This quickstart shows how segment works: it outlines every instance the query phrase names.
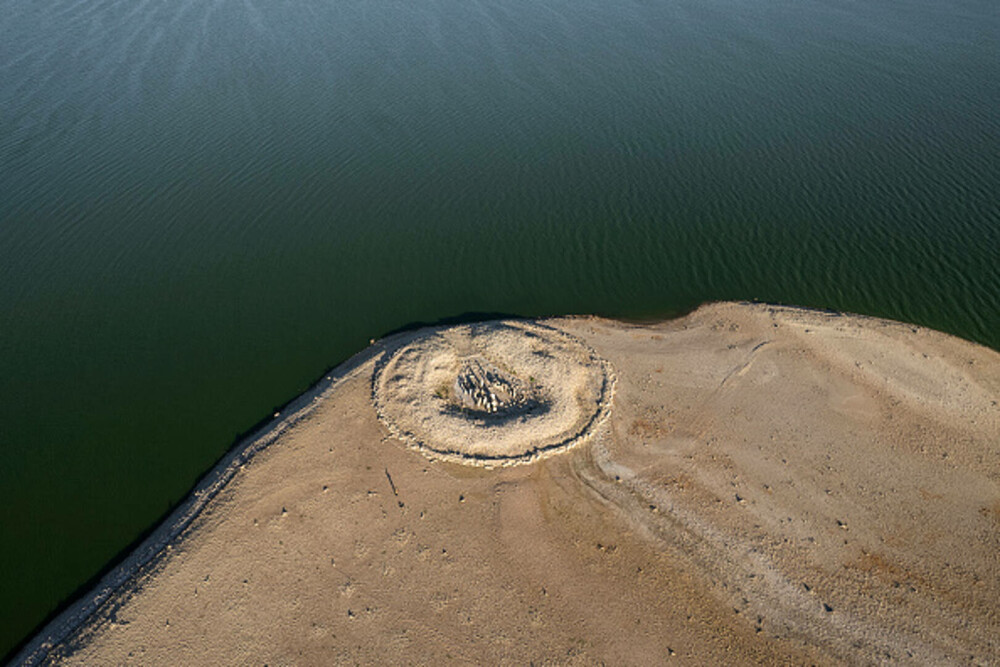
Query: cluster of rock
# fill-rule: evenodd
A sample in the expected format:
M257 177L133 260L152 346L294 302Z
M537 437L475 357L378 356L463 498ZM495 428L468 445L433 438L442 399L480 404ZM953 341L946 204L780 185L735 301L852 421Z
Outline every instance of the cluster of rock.
M466 362L456 377L455 386L455 395L464 407L483 411L493 414L525 403L527 399L525 392L520 391L514 381L505 377L503 373L494 367L485 365L479 359L473 359Z
M568 448L588 438L607 416L613 391L614 379L609 364L578 338L554 327L531 321L509 320L469 324L430 330L403 340L398 348L390 349L373 376L372 397L377 415L392 435L431 458L489 467L526 463Z

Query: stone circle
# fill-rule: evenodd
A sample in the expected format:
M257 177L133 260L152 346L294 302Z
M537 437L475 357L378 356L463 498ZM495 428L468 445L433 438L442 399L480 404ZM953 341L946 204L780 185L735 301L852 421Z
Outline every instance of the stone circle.
M530 461L571 447L590 436L608 414L615 380L610 365L585 343L565 332L536 322L509 320L456 326L423 333L389 353L379 362L373 381L373 398L378 416L393 435L432 458L486 466L510 465Z

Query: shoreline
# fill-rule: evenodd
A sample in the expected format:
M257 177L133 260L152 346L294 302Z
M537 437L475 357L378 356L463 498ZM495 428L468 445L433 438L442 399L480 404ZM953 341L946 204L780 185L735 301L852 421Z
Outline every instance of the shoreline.
M353 379L381 354L385 353L387 358L407 343L429 332L443 329L446 325L434 325L415 329L404 329L379 340L329 371L311 387L282 407L279 416L255 429L236 443L196 484L192 490L166 518L156 526L146 538L92 588L45 625L12 659L11 664L35 665L45 662L51 651L82 631L95 620L112 618L134 593L141 591L148 576L154 576L174 549L182 545L190 535L190 529L205 509L255 457L307 419L324 400ZM846 317L845 322L874 324L909 329L914 334L927 328L875 317L816 309L743 302L716 302L701 305L693 311L675 318L631 326L642 329L654 329L681 321L707 309L732 307L801 313L807 316ZM562 318L533 318L525 321L585 323L595 321L616 323L590 316L569 316ZM963 340L966 344L993 351L977 343ZM932 332L953 339L950 334Z
M173 510L151 527L148 535L144 538L90 587L80 590L76 598L32 634L11 655L7 664L29 667L44 662L50 651L82 628L117 596L128 595L147 570L155 570L157 563L184 540L186 531L206 507L228 484L241 468L312 411L315 402L331 392L372 358L383 352L389 353L426 332L461 324L504 319L519 319L533 322L554 319L550 317L523 318L497 313L478 313L489 319L482 320L461 316L445 318L435 323L416 322L394 330L327 371L303 392L278 408L281 416L263 420L236 441L209 470L205 472ZM707 302L673 317L642 320L646 324L656 324L679 319L712 302ZM519 463L530 462L559 452L554 451L523 459ZM591 315L569 315L563 317L587 319ZM604 413L597 421L607 419ZM107 610L105 616L114 612Z
M52 649L80 630L93 618L114 612L101 609L116 597L127 596L149 569L155 571L156 565L186 538L186 532L212 500L222 492L235 475L255 457L312 412L317 402L360 369L374 356L404 343L428 327L404 329L379 340L332 368L303 392L280 407L278 416L264 420L242 437L206 472L201 476L190 491L166 517L153 526L149 534L93 586L83 593L28 639L27 643L11 657L9 664L29 666L43 663Z

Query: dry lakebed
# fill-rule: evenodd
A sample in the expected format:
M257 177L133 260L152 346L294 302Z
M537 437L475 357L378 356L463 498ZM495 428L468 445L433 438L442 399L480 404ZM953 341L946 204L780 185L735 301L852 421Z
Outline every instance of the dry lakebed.
M28 645L17 662L80 664L426 664L431 662L533 664L830 664L871 662L985 664L1000 663L1000 355L995 351L924 328L872 318L758 304L717 303L670 322L636 324L586 317L488 322L407 332L380 341L342 366L230 454L178 511L136 553Z

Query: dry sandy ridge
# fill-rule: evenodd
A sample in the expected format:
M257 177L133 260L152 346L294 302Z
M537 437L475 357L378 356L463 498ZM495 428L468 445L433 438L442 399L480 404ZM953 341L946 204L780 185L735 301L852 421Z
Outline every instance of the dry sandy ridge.
M373 403L385 368L400 350L442 330L397 336L381 343L299 411L268 447L242 463L169 548L120 588L85 625L55 647L47 659L68 664L221 664L454 663L581 664L912 663L997 664L1000 654L1000 354L931 330L869 318L750 304L712 304L683 318L651 326L591 318L549 319L539 325L562 332L601 359L617 379L607 417L555 455L492 470L414 449L379 420Z

